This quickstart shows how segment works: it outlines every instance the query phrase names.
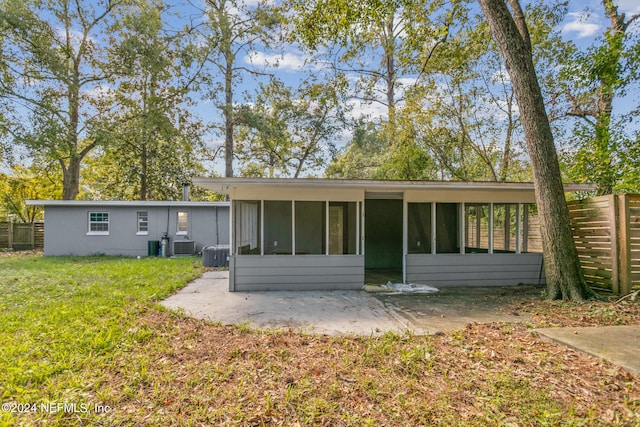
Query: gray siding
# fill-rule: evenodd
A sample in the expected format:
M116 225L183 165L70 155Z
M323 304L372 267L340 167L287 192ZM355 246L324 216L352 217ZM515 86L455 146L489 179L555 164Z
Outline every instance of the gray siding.
M231 257L230 270L230 291L286 290L311 290L360 289L364 283L364 257L356 255L335 256L317 255L276 255L254 256L247 255Z
M540 282L542 263L542 253L526 253L522 254L441 254L434 255L422 254L406 255L406 275L408 283L417 283L438 286L502 286L524 284L536 284ZM544 274L542 274L542 283L544 283Z
M198 206L146 206L142 204L138 206L117 206L112 204L103 206L45 206L44 255L51 256L76 255L76 256L101 255L146 256L148 252L148 241L161 239L163 233L168 232L171 249L173 240L195 240L197 253L206 245L229 244L229 206L212 206L208 207ZM109 212L109 235L88 235L88 212ZM186 235L177 235L177 211L189 211L188 231ZM137 211L148 211L148 226L149 230L147 235L137 235Z

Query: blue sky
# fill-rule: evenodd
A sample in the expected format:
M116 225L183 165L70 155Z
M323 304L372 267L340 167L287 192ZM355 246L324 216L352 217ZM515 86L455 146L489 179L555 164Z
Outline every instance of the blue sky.
M581 48L591 45L596 37L602 34L604 28L609 25L600 0L569 1L569 13L558 28L564 38L573 41ZM297 46L288 46L280 54L262 51L255 52L251 58L247 57L242 59L247 65L254 66L258 64L278 64L278 67L269 67L270 71L289 84L294 85L304 77L303 69L307 72L321 72L320 68L310 63L310 59ZM386 110L383 105L376 103L364 104L354 99L348 102L354 107L352 115L356 117L360 115L367 116L371 118L384 117ZM624 12L629 15L640 13L640 0L616 0L620 12ZM626 111L633 107L631 101L635 101L637 97L635 93L628 95L625 99L617 100L615 107L617 111ZM256 83L248 77L238 89L244 91L255 91ZM206 102L198 110L203 116L212 114L213 107L210 102ZM222 136L216 137L212 136L208 142L209 145L222 144ZM350 134L345 134L338 137L342 144L349 139ZM215 168L219 174L222 170L222 159ZM640 24L635 26L640 29Z
M315 64L310 63L310 59L296 45L285 46L283 51L277 54L259 49L250 56L239 57L239 65L263 68L264 64L273 65L278 64L277 67L270 66L265 68L287 83L295 87L309 73L322 73L321 68ZM608 24L600 0L569 1L569 13L558 29L565 38L572 40L581 47L590 45ZM173 18L171 22L177 27L182 26L186 19L192 18L197 22L202 22L202 10L206 8L206 2L202 0L169 0L174 6L170 12L178 12L182 19ZM192 111L208 123L221 123L222 119L220 111L211 100L199 100ZM373 119L384 117L386 110L381 104L373 103L365 104L352 99L349 103L354 107L352 116L364 115ZM250 77L245 77L243 81L237 88L236 102L244 102L242 92L255 93L257 82ZM640 0L616 0L620 11L629 14L640 13ZM637 98L636 93L631 93L624 99L617 102L616 107L618 111L624 111L632 105L630 101ZM209 134L206 141L208 146L214 147L222 144L223 134ZM219 159L212 168L220 174L223 169L224 159ZM350 135L346 133L336 138L339 144L346 142ZM250 4L259 0L245 0ZM636 25L637 31L640 31L640 25ZM100 88L94 89L99 92Z

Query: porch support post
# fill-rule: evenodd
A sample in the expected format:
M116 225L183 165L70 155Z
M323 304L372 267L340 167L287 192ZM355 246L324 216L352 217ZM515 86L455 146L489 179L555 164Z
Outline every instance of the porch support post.
M326 200L325 203L325 255L329 255L330 254L329 247L329 232L330 234L329 225L329 200Z
M521 204L517 202L516 207L516 239L515 246L516 244L515 253L520 255L521 251Z
M522 233L522 252L527 253L528 251L528 245L529 223L529 204L523 204L523 219L522 228L523 226Z
M493 225L494 219L494 205L492 201L491 203L489 203L488 226L488 252L489 254L493 254L494 238L493 231L494 223Z
M260 208L261 212L260 217L260 255L263 256L264 254L264 200L260 200Z
M406 270L406 262L408 251L408 204L403 195L403 212L402 216L403 220L403 225L402 229L403 237L402 235L403 241L402 267L403 283L407 283Z
M465 242L466 238L465 221L466 216L465 209L465 203L461 201L460 206L460 213L461 217L459 222L460 224L460 234L459 236L460 254L465 254Z
M231 200L229 210L230 213L229 216L229 236L230 252L231 256L237 255L237 248L234 241L235 233L234 234L235 221L236 201Z
M510 224L511 208L511 204L507 203L503 206L505 206L504 229L504 250L508 252L510 249Z
M361 244L360 237L360 201L356 202L356 255L360 255L360 248Z
M476 246L479 250L481 247L481 211L483 210L482 205L476 205L476 209L475 207L476 213Z
M294 257L296 253L296 248L295 241L296 243L295 226L296 219L295 216L295 207L296 201L292 199L291 203L292 219L291 229L292 233L292 239L291 246L292 250L291 252Z
M431 254L435 255L437 253L436 250L436 241L437 241L436 237L437 231L436 232L437 227L436 214L436 203L432 201L431 206Z

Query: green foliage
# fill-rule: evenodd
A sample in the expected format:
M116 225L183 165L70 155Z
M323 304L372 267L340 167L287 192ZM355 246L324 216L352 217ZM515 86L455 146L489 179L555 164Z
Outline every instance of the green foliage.
M110 123L109 132L113 140L109 146L97 151L88 162L90 167L84 173L91 183L85 187L85 192L95 199L135 199L140 200L178 198L183 183L190 183L193 176L205 174L202 164L205 149L202 143L203 124L187 110L190 105L189 92L196 90L199 80L195 65L195 47L187 31L169 31L160 1L138 2L134 10L115 26L123 40L112 53L111 60L113 91L112 97L115 110Z
M335 157L329 165L325 172L325 176L329 178L354 179L371 179L376 175L376 171L381 165L383 161L382 156L385 150L386 142L377 129L374 123L365 121L361 119L355 125L353 137L349 143L337 153Z
M295 178L300 177L302 173L317 173L335 150L334 145L335 135L342 130L341 112L336 91L329 86L312 83L295 90L286 86L278 80L272 80L268 85L262 85L254 106L244 105L236 111L238 129L238 155L244 165L243 175L248 176L277 177L290 176Z
M126 8L124 1L68 2L59 0L50 2L5 0L0 5L0 29L5 35L2 47L2 59L4 74L3 95L13 108L14 112L18 109L30 111L31 117L24 117L11 124L11 134L16 144L22 145L34 155L39 155L61 168L63 180L62 198L73 199L78 194L81 164L88 153L107 141L102 130L103 122L108 116L100 92L108 74L106 55L109 45L115 44L114 36L108 38L113 23Z
M581 51L574 46L557 57L557 68L561 70L555 85L555 98L565 102L559 104L565 108L565 117L572 118L573 132L564 146L565 173L570 180L581 182L592 182L597 184L596 192L600 195L637 188L632 182L634 174L632 147L637 136L630 134L631 124L637 120L638 111L637 107L623 116L616 112L615 101L638 87L638 76L636 71L640 63L638 55L638 33L629 27L639 16L627 16L618 12L617 5L612 0L603 0L604 16L609 25L592 45Z
M212 64L218 77L217 84L213 85L208 94L222 114L224 122L222 126L224 138L225 176L233 176L234 142L234 128L235 124L234 111L237 84L245 77L264 73L260 70L245 66L238 60L243 56L249 57L260 49L266 50L282 35L279 27L284 22L278 8L269 6L266 2L248 3L236 0L207 0L207 24L204 31L205 45L201 52L205 61Z
M39 170L38 168L26 169L19 167L13 167L11 175L0 174L0 220L6 220L11 214L18 222L30 223L35 220L43 218L43 213L41 207L27 206L25 200L51 199L55 199L60 192L60 181L47 175L45 171Z

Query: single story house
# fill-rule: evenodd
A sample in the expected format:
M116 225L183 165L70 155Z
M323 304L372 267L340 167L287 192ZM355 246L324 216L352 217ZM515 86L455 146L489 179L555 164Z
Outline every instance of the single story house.
M229 196L231 202L230 233L230 291L272 290L358 289L370 281L384 282L386 277L406 283L428 284L433 286L534 284L544 282L542 258L533 183L387 181L361 180L219 178L194 179L194 184ZM591 185L565 185L565 191L580 191L593 189Z
M166 255L188 255L200 252L204 246L229 244L229 202L151 201L69 201L57 200L53 201L31 200L27 204L45 207L44 254L48 256L74 255L78 256L97 255L148 256L161 249L161 240L166 236Z

